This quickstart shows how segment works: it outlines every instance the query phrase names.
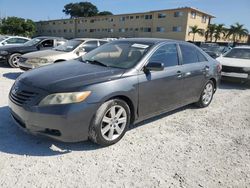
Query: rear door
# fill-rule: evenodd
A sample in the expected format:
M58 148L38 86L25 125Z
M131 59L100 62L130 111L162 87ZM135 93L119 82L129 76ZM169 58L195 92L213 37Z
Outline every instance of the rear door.
M98 41L88 41L84 43L83 48L85 49L85 53L86 51L87 53L93 50L98 47Z
M195 102L200 95L201 90L206 81L206 75L208 74L210 67L209 68L209 63L205 56L195 47L191 45L185 44L179 44L180 49L182 56L182 69L183 89L183 100L186 104L187 103Z
M154 114L160 112L166 111L174 108L180 105L181 101L182 84L182 80L180 77L180 73L179 58L176 44L166 44L158 48L149 59L148 62L164 63L164 70L160 71L143 72L139 76L139 117L141 118L149 116Z

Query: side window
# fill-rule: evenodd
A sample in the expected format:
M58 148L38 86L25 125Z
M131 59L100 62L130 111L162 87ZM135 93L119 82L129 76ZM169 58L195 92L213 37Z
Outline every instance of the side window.
M195 63L199 62L198 57L196 53L197 50L192 46L190 45L186 45L180 44L180 48L182 53L183 63L184 64L188 64Z
M87 53L88 52L89 52L94 49L98 47L98 45L97 41L90 41L86 42L83 46L83 47Z
M16 44L17 42L16 38L11 38L5 41L7 44Z
M41 43L41 44L43 48L52 48L54 45L54 40L46 40Z
M17 42L15 43L22 44L28 41L27 39L17 38L16 41Z
M197 52L197 54L199 62L203 62L208 61L206 57L200 52L198 51L200 50L196 50Z
M149 60L151 62L157 62L164 63L164 66L167 67L174 66L178 65L178 55L177 51L176 46L175 44L167 44L163 46L156 50Z
M105 41L99 41L100 45L100 46L109 42Z

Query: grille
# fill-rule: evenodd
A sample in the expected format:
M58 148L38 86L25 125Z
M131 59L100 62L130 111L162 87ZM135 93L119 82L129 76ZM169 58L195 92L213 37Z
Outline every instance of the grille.
M228 72L241 73L245 73L247 72L242 69L244 68L236 67L226 66L222 66L222 72Z
M15 91L15 89L13 89L10 94L10 98L14 103L18 105L22 105L26 103L36 96L37 96L37 93L32 92L28 91Z

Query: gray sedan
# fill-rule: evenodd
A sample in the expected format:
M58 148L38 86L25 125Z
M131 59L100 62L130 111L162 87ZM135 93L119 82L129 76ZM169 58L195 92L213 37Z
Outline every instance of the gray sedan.
M219 63L194 45L180 41L157 39L128 39L118 40L104 45L88 53L80 59L43 67L22 74L15 82L9 94L9 105L12 116L19 127L34 134L43 135L66 142L75 142L89 139L101 145L106 146L116 143L123 137L130 124L134 124L145 119L179 108L188 104L193 103L200 107L207 107L211 102L220 77L221 67Z

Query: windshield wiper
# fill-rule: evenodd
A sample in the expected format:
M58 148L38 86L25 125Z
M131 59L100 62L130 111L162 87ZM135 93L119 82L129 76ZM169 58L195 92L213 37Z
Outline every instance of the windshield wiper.
M105 64L96 60L84 60L88 63L98 65L106 67L107 67L109 66Z

